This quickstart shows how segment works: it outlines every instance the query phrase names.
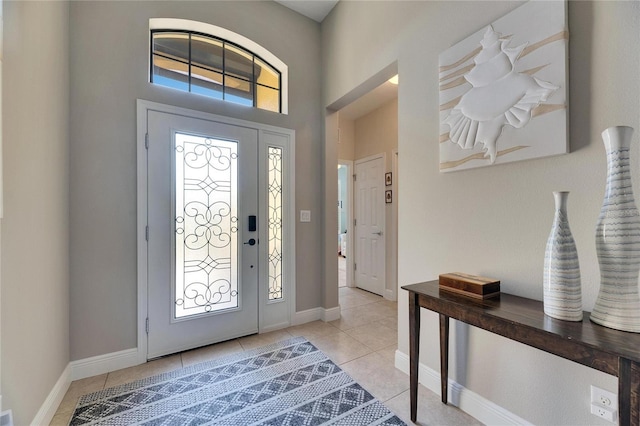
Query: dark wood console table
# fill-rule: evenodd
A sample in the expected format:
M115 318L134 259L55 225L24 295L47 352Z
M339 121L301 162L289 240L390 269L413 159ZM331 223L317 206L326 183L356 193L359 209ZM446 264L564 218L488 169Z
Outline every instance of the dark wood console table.
M449 334L449 319L452 318L558 356L618 377L618 417L620 426L640 425L640 334L619 331L603 327L589 321L589 313L585 312L583 322L572 322L557 320L544 315L542 302L502 293L499 298L478 300L439 290L438 280L401 287L409 292L410 362L410 381L411 419L415 423L417 414L418 371L420 336L420 307L439 313L442 403L447 403Z

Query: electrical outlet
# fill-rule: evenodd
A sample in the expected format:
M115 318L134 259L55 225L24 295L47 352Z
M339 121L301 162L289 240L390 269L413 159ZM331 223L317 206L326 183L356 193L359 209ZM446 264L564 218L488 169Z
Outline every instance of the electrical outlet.
M592 385L591 388L591 403L600 405L610 409L617 410L618 404L618 399L617 394L599 388Z
M616 423L617 419L617 410L613 410L606 407L601 406L597 404L591 404L591 413L612 423Z
M599 388L592 385L591 388L591 413L610 422L615 423L617 422L617 417L618 399L617 394Z

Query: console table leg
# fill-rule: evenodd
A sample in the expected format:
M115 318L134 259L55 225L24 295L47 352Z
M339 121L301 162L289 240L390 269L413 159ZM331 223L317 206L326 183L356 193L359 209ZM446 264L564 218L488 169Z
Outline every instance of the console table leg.
M618 404L619 426L627 426L631 425L631 361L623 358L619 358L618 381Z
M441 374L441 399L444 404L447 404L448 396L448 370L449 348L449 317L443 314L440 314L440 352Z
M418 374L419 357L420 335L420 310L418 298L419 296L415 293L409 292L409 330L410 334L409 338L410 346L410 401L411 421L415 423L417 418Z

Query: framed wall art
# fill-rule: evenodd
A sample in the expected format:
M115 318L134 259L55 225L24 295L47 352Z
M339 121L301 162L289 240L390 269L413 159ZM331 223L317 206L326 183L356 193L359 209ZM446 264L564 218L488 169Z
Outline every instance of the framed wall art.
M385 186L391 186L392 184L392 172L389 172L385 173Z
M439 56L440 148L440 172L446 172L568 153L567 99L568 89L567 74L568 34L566 1L530 1L446 50Z

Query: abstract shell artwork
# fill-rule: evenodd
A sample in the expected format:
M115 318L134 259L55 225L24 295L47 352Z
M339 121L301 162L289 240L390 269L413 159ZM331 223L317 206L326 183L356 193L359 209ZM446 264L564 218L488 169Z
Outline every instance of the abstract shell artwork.
M448 172L568 153L567 103L567 57L568 35L565 1L530 1L448 49L439 56L440 100L440 172Z

